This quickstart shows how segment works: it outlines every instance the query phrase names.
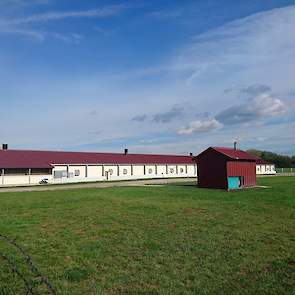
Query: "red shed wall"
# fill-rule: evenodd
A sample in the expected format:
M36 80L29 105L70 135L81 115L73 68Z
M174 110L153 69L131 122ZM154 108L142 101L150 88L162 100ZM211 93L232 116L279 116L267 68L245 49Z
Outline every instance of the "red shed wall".
M244 186L247 187L255 186L256 184L256 164L255 162L243 161L228 161L227 164L227 177L234 176L243 176L244 178Z
M210 188L216 188L227 189L227 182L226 165L226 161L225 157L221 154L209 149L209 150L201 155L197 158L198 164L198 183L199 187Z

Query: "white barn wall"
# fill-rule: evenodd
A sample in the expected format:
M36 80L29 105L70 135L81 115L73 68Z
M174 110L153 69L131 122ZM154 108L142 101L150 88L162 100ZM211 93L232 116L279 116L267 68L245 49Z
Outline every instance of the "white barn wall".
M271 164L260 164L256 165L256 174L259 175L271 175L276 174L275 165Z
M103 177L103 169L102 165L88 165L87 168L87 177L90 179L102 179Z
M49 182L52 182L53 178L53 176L51 175L31 175L30 178L30 184L39 184L41 180L42 181L44 179L48 179Z
M144 174L144 165L133 165L133 174L134 178L138 177L138 178L143 176Z
M171 177L177 177L176 169L177 165L168 165L168 171L167 175Z
M25 184L29 184L29 176L27 175L16 176L16 175L14 176L10 175L8 176L4 176L4 185L12 185Z
M166 177L166 170L167 168L166 167L168 166L164 165L157 165L157 171L158 177L162 178L165 177Z
M197 177L197 165L165 165L161 164L159 165L153 164L145 165L141 164L129 165L113 165L91 164L89 165L56 165L53 169L51 175L7 175L1 176L1 180L0 185L5 186L21 185L38 184L43 179L48 179L50 183L64 183L81 182L96 181L117 180L140 179L162 178L183 177ZM273 165L260 164L256 166L256 171L257 175L268 175L275 174L275 166ZM62 178L54 178L54 171L68 171L72 177L67 177L66 175ZM80 174L79 176L75 176L75 170L79 170ZM125 168L128 174L123 174ZM109 172L108 178L107 179L106 172ZM114 172L110 175L111 170Z
M50 181L52 181L52 175L7 175L3 177L1 177L1 181L2 185L12 186L17 185L22 185L39 184L39 182L43 179L47 178Z
M186 166L184 165L179 165L178 168L178 172L179 176L185 176L186 174Z
M197 175L197 166L195 165L187 165L187 172L188 170L187 174L190 176L194 176Z
M85 178L86 176L86 166L84 165L70 165L68 169L69 174L72 175L73 178ZM75 173L76 171L79 172L77 176Z
M102 173L103 180L116 180L118 176L119 170L118 165L102 165L103 170L102 168L103 175Z
M132 170L131 165L119 165L119 174L117 176L118 179L129 179L133 177L131 177L132 175ZM126 174L124 172L125 170Z
M145 168L146 166L145 170L146 174L145 173L146 178L155 178L159 175L156 174L156 169L157 171L156 165L146 165Z

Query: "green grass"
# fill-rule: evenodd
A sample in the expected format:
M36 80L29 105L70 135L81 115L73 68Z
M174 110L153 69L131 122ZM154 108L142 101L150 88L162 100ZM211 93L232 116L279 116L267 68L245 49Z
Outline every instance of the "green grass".
M295 177L258 178L259 184L272 187L267 189L253 189L231 192L201 189L192 184L149 187L122 187L103 189L78 189L66 191L12 193L0 193L0 233L16 239L19 244L23 245L41 270L57 288L59 294L295 294ZM22 282L13 275L4 261L0 260L0 294L25 294ZM0 241L0 251L7 253L27 278L33 278L15 251ZM46 294L45 289L41 287L35 278L34 283L40 294Z

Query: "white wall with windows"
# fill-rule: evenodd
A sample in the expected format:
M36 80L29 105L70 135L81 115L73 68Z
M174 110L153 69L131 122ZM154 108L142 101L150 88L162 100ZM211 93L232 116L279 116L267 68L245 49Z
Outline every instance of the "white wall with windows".
M178 177L197 177L197 172L196 165L173 165L169 164L165 165L151 164L146 165L142 164L124 164L120 165L108 164L89 164L85 165L75 164L68 165L62 164L54 164L52 170L47 168L46 173L42 173L42 169L37 173L33 174L31 169L25 169L10 171L2 169L0 174L1 178L0 186L29 185L34 185L39 184L42 180L46 180L49 183L68 183L79 182L102 181L144 179Z
M113 165L108 164L104 165L100 164L101 165L90 164L92 165L67 165L69 166L59 165L55 166L53 170L53 176L52 183L65 182L74 182L97 181L125 180L134 179L162 178L175 177L196 177L197 173L196 165L159 165L155 164L143 165L138 164L130 165L127 164Z
M125 164L121 165L107 164L90 164L86 165L74 164L76 165L55 164L53 169L0 169L0 186L31 185L39 184L42 180L46 179L50 183L62 183L100 181L124 180L133 179L171 178L174 177L197 177L197 166L193 164L189 165L182 164L178 165L166 164L150 164L146 165L142 164ZM256 171L257 175L271 175L276 174L275 165L269 164L256 164Z
M271 164L257 164L256 167L256 174L259 175L272 175L276 174L275 165Z

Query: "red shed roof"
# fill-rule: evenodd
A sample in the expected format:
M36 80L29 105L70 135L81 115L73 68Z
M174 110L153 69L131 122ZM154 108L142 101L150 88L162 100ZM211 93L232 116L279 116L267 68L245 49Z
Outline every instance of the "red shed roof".
M55 164L192 164L192 156L166 155L138 154L134 154L106 153L82 152L72 152L50 151L41 151L19 150L0 150L0 168L51 168Z
M256 160L257 158L249 153L245 151L237 149L237 150L232 148L220 147L211 147L215 150L227 156L232 159L249 160Z
M241 160L256 161L257 158L254 156L242 150L237 150L232 148L222 147L210 147L204 151L197 156L196 158L197 158L204 153L211 149L217 151L217 152L222 154L228 158L236 160Z

